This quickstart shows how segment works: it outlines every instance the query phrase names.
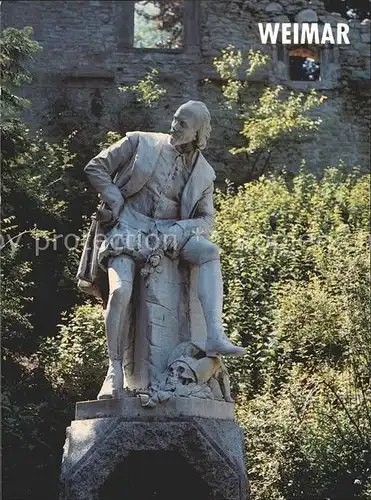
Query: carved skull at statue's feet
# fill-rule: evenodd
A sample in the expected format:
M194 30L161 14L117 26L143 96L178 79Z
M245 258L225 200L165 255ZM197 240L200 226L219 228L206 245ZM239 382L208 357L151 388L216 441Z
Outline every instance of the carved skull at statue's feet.
M182 385L188 385L192 383L196 383L197 381L195 372L184 362L179 360L174 362L168 367L167 371L166 384L171 385L181 384Z

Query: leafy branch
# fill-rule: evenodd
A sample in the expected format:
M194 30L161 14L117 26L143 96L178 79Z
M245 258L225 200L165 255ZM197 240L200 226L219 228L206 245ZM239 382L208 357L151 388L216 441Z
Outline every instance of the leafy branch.
M245 154L249 162L251 173L255 178L255 172L260 161L260 169L257 176L263 175L270 163L272 153L278 148L281 141L294 143L307 137L314 132L319 130L322 120L317 116L312 116L311 112L321 104L327 97L320 95L314 90L306 94L288 91L282 86L276 86L266 85L257 102L251 102L249 78L261 69L268 65L270 61L269 56L259 51L249 51L245 53L240 50L236 50L233 45L228 45L213 62L214 67L222 79L226 81L222 88L222 93L227 109L231 110L236 118L241 124L240 134L245 138L244 146L230 148L230 153L235 154Z
M140 79L136 85L128 86L120 86L119 89L122 92L130 92L134 93L136 97L136 101L146 107L151 107L157 102L168 92L163 88L156 82L159 71L155 68L154 68Z

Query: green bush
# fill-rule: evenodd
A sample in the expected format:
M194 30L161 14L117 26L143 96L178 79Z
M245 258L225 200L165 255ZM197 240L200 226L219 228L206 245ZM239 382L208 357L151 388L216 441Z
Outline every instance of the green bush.
M339 500L368 499L371 492L370 469L371 451L369 441L371 423L366 401L360 390L355 389L356 381L350 372L339 374L329 370L311 376L305 375L298 369L294 369L284 389L276 396L269 391L251 400L241 399L237 407L237 418L243 427L245 436L247 466L249 471L252 491L252 500L269 500L273 499L288 500Z
M320 336L323 353L333 358L342 355L347 336L355 338L354 329L364 330L369 317L366 304L368 285L367 222L368 218L369 176L357 177L357 172L348 175L339 167L326 170L321 180L304 170L288 184L283 176L261 179L240 187L235 195L230 188L226 193L218 192L216 199L218 208L213 239L220 247L225 291L224 323L229 336L247 347L248 353L245 358L229 362L230 369L233 373L235 387L251 396L265 389L266 374L270 366L280 365L284 339L288 337L296 354L295 337L305 351L305 344L301 339L307 331L309 344ZM307 304L306 293L315 293L314 287L321 288L321 295L313 297L312 304ZM292 314L293 304L301 300L296 307L299 317L295 319ZM336 345L341 350L337 355L330 347ZM314 355L316 361L321 353L316 347ZM345 331L353 321L352 333ZM353 315L357 316L357 328L354 320L348 319Z
M253 500L350 500L370 498L371 443L370 373L371 359L370 311L370 266L368 248L368 226L370 189L369 176L359 176L357 171L350 175L344 174L340 165L339 169L327 169L321 180L304 171L288 183L284 177L264 178L239 188L235 194L231 190L217 195L218 208L213 239L220 246L225 288L224 324L230 337L242 343L248 349L246 358L227 361L234 388L238 395L237 416L245 431L247 466L250 475Z
M88 303L74 308L71 314L63 314L63 324L59 325L59 334L54 338L47 339L43 345L40 354L44 364L46 376L51 382L54 388L68 394L68 396L76 400L95 399L103 379L107 362L106 345L102 309L100 304L93 305Z

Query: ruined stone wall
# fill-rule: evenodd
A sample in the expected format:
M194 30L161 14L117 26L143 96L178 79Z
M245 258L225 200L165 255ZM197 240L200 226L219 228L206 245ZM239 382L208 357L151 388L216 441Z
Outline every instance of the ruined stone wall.
M340 158L347 164L367 164L369 160L369 139L367 134L369 119L370 22L349 21L351 45L337 47L329 59L324 59L326 74L323 81L305 84L290 81L283 75L273 47L261 45L257 22L292 22L303 9L312 9L320 22L347 22L339 16L328 14L320 0L282 0L275 2L264 0L221 0L217 2L188 0L187 38L184 51L159 51L148 49L135 49L130 46L132 23L130 1L12 1L2 2L3 26L33 26L35 39L44 47L31 66L36 81L23 91L34 103L25 118L36 127L41 126L53 136L79 127L82 122L86 125L85 140L89 143L90 136L103 130L116 130L121 133L134 129L167 131L173 111L186 99L202 99L210 106L213 118L213 135L206 154L217 171L219 183L227 176L238 183L247 179L245 158L230 155L228 149L242 141L238 133L238 123L221 107L220 88L222 83L213 69L211 60L228 44L233 44L239 50L260 49L272 55L272 65L251 82L251 100L255 98L264 82L280 83L301 91L315 87L328 98L319 110L323 120L321 130L314 138L302 144L298 153L283 149L273 160L278 164L284 164L290 169L297 169L303 156L313 170L319 171L327 165L337 165ZM149 111L133 106L132 96L118 92L118 85L134 83L154 65L160 72L160 83L168 92L159 107ZM204 85L205 77L211 81Z
M296 169L300 163L299 159L304 157L311 169L318 172L327 165L336 166L340 160L349 165L360 164L364 166L369 165L370 145L369 139L370 105L369 81L370 75L370 22L351 20L349 24L351 45L344 45L334 48L333 61L328 64L330 71L324 81L311 83L303 82L291 82L281 77L274 61L268 71L259 74L258 80L282 84L294 90L305 91L315 88L329 98L324 102L318 112L322 120L320 131L302 144L298 152L287 150L277 154L273 161L278 164L286 165L290 169ZM347 22L340 16L326 12L322 2L318 0L306 1L281 0L280 2L237 0L228 2L205 2L202 29L202 54L205 74L210 76L216 87L218 83L212 70L210 62L228 42L233 44L237 49L246 50L252 49L266 52L274 59L274 52L271 46L261 44L257 22L294 22L299 13L309 7L315 10L319 22L330 22L333 26L340 22ZM214 116L217 116L218 132L215 145L218 149L222 138L229 144L232 139L236 144L235 124L225 119L225 111L217 108L218 92L213 93L209 87L200 93L205 100L214 102ZM222 172L224 164L229 164L226 174L237 179L244 166L243 158L231 157L225 147L219 151L217 157L222 162L219 166ZM256 97L253 87L259 87L259 82L251 82L252 100Z

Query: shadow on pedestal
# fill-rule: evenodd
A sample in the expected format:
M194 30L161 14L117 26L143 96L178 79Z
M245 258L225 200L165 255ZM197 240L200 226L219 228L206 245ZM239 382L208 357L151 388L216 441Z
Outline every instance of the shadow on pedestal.
M151 452L133 452L121 463L117 467L100 489L99 500L122 500L124 495L126 499L148 500L175 500L182 500L199 499L208 500L213 498L210 488L180 454L176 452Z

